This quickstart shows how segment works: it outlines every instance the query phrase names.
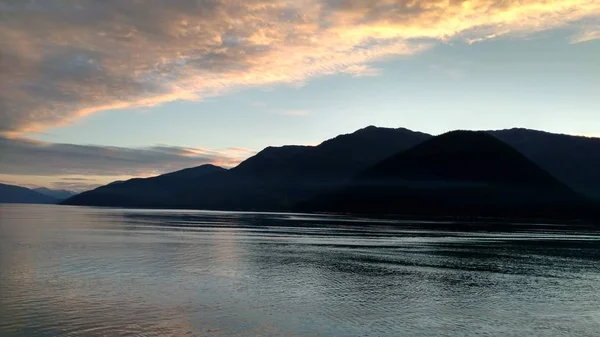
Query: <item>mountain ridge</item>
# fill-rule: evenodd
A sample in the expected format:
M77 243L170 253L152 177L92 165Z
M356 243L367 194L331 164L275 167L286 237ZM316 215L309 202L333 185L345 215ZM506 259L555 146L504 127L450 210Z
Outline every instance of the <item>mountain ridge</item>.
M64 204L101 205L139 207L173 207L246 210L286 210L298 201L350 179L354 174L376 162L397 152L410 148L430 136L405 129L377 128L365 128L352 133L338 136L315 146L298 146L268 147L226 172L214 175L209 179L201 178L188 182L167 198L161 194L153 201L142 202L139 196L128 196L122 192L115 191L116 186L131 186L132 182L127 182L104 186L105 190L113 189L112 200L96 198L93 193L83 193L76 197L66 200Z
M358 174L354 180L339 190L322 195L300 205L299 210L310 211L375 213L410 215L465 216L553 216L574 215L579 205L587 205L587 199L576 193L509 145L485 132L463 131L453 131L430 139L408 150L391 157Z
M187 169L151 178L164 184L172 178L177 186L166 193L163 186L145 189L141 196L126 190L144 180L137 178L124 182L114 182L101 188L111 188L116 194L105 198L85 192L80 197L68 199L64 204L97 205L127 207L150 207L232 210L285 211L292 209L295 205L325 192L334 190L352 179L356 174L396 154L418 146L434 136L404 128L383 128L369 126L350 133L336 136L315 146L294 146L267 147L233 168L208 175L181 177ZM536 153L542 150L549 152L544 142L545 137L562 140L571 145L575 136L561 135L520 128L491 131L477 131L488 134L517 149L519 153L540 166L553 177L565 182L563 178L570 175L568 170L561 170L561 166L541 166L547 158L536 158ZM590 168L584 156L576 157L573 165L585 168ZM600 179L597 184L582 184L590 190L600 189ZM562 151L562 156L572 156L571 151ZM564 162L563 158L552 158L556 162ZM578 191L583 192L569 183L569 187ZM600 147L593 145L589 152ZM592 174L590 181L597 177ZM147 196L157 196L153 200ZM544 135L540 141L538 135ZM600 139L590 138L594 142Z
M74 205L109 206L159 207L161 204L154 204L150 201L155 199L157 195L163 198L172 198L174 194L173 189L178 187L182 184L188 184L190 180L201 178L201 177L226 171L226 169L210 164L199 166L180 170L153 177L145 178L134 178L124 181L118 181L81 193L61 202L61 204ZM145 205L140 202L145 200L149 203Z
M600 161L600 138L550 133L550 132L520 128L513 128L504 130L486 131L512 146L536 163L577 191L600 200Z
M0 203L21 203L44 204L55 204L59 202L59 200L50 196L40 193L28 188L20 186L14 185L4 184L0 183Z

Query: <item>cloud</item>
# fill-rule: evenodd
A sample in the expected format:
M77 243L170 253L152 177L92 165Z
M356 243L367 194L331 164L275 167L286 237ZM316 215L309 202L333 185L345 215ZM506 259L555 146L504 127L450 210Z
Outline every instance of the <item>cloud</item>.
M194 148L167 146L157 146L142 148L132 148L48 143L23 139L13 139L0 137L0 175L7 176L53 176L71 182L80 182L82 178L89 181L93 177L111 177L107 180L117 177L148 176L155 175L204 164L213 164L226 167L231 167L255 153L253 151L237 148L226 149L217 151Z
M460 39L474 41L515 33L524 34L558 27L577 26L579 21L600 15L600 2L596 0L376 0L146 0L132 1L110 0L83 0L75 2L65 0L13 1L0 0L0 132L11 134L42 131L45 127L60 125L102 110L155 105L176 100L195 100L222 94L235 87L303 83L311 78L343 72L354 74L376 74L368 65L378 60L421 52L437 41Z
M600 24L596 26L586 27L572 37L570 42L573 44L582 43L600 39Z
M110 182L117 180L126 180L134 177L133 176L113 177L109 177L112 179L106 179L107 177L100 176L100 177L85 178L69 177L56 177L49 182L51 183L39 183L34 186L42 186L47 185L55 189L61 190L78 191L76 192L92 189L99 186L104 185ZM48 177L45 177L45 180L48 180ZM27 181L30 183L32 181Z
M344 73L348 74L354 77L369 77L376 76L380 75L381 71L381 69L373 68L366 65L352 65L344 69L341 69L341 72Z
M87 190L119 180L119 181L126 180L137 177L148 177L153 175L133 176L129 175L109 176L89 176L84 179L82 178L78 180L68 180L73 177L61 176L49 176L27 175L28 176L3 174L0 173L0 183L15 185L31 188L44 187L54 189L64 189L78 192Z

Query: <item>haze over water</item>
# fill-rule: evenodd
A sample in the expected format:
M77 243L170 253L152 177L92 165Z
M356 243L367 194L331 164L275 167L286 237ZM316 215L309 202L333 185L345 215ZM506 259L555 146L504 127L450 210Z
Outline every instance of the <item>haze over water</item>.
M600 329L600 234L575 231L556 231L553 227L523 228L509 232L464 232L431 229L431 224L295 214L266 214L222 212L135 210L29 205L0 205L0 336L417 336L564 336L595 336Z

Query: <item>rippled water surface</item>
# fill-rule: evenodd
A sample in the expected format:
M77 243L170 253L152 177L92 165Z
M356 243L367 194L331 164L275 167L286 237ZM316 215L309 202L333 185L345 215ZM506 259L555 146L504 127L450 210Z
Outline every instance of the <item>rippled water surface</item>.
M33 205L0 205L0 336L430 336L599 336L600 326L600 235L578 231L558 232L547 227L507 232L465 232L434 229L427 223L408 223L310 215L108 209Z

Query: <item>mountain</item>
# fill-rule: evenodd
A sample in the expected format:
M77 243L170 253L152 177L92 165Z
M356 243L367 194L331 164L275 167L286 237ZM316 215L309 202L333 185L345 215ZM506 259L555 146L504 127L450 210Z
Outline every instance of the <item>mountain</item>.
M172 201L180 190L184 189L192 184L194 180L220 173L226 171L226 169L212 165L203 165L196 167L186 169L149 178L136 178L125 181L117 181L104 186L99 187L93 190L84 192L74 196L62 202L62 204L73 205L108 206L137 207L159 207L172 205Z
M408 149L431 137L430 135L402 128L396 129L370 126L349 134L341 135L326 141L317 146L297 146L269 147L254 156L243 162L231 171L268 179L280 179L284 177L322 178L343 180L368 167L380 160L400 151Z
M30 189L23 187L12 185L0 184L0 203L20 203L43 204L54 204L58 202L58 200L52 197L42 194Z
M489 131L488 132L515 148L550 173L577 191L596 198L600 200L600 138L593 138L550 133L546 132L519 128L505 130Z
M232 210L264 210L283 211L292 209L301 202L343 187L359 173L381 161L430 140L430 135L405 129L380 128L371 126L352 133L338 136L315 146L295 146L269 147L229 170L209 166L189 169L147 179L134 179L124 182L115 182L69 199L64 204L130 207L151 207ZM576 191L592 195L600 189L600 171L596 169L600 154L600 139L560 135L525 129L485 131L512 146L527 157L520 156L519 162L527 158ZM472 147L471 140L453 144L455 148ZM515 154L513 148L499 152ZM478 172L464 171L474 175Z
M371 126L349 134L341 135L326 141L317 146L297 146L269 147L243 162L225 175L221 181L214 180L203 184L204 194L193 194L197 203L186 205L192 208L283 211L291 209L296 203L338 186L352 178L356 173L397 152L408 149L430 137L426 134L403 129L379 128Z
M67 190L55 190L42 187L40 188L36 188L32 190L35 191L44 195L54 198L58 200L65 200L77 194L76 192Z
M371 126L349 134L341 135L316 146L296 146L268 147L232 169L207 176L188 177L178 174L167 182L147 184L142 188L129 182L112 184L79 195L66 201L65 204L137 207L164 207L239 210L288 210L299 201L340 185L350 179L358 172L393 154L412 147L431 136L423 133L402 129L379 128ZM164 175L153 179L163 179Z
M579 216L577 212L588 207L590 202L572 190L515 149L488 133L468 131L454 131L428 140L407 151L399 153L384 160L359 174L347 185L333 192L325 193L299 205L299 209L305 211L324 211L366 213L388 213L409 215L531 217L546 217Z

